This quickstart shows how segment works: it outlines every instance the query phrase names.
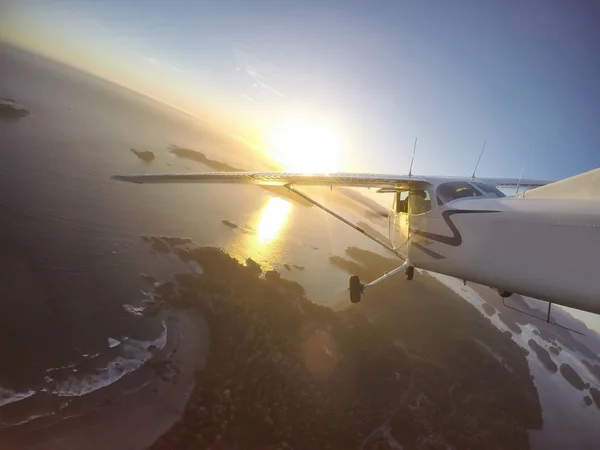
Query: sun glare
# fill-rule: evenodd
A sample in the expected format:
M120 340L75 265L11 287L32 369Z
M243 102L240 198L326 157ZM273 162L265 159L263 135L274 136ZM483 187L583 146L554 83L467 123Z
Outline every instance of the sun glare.
M278 126L269 134L267 143L273 151L272 156L288 170L292 171L313 173L320 172L331 172L339 170L341 148L339 139L331 129L320 123L305 121L295 121Z
M285 223L291 207L291 203L276 197L272 197L269 201L261 213L260 220L257 227L257 238L259 243L264 245L276 238Z

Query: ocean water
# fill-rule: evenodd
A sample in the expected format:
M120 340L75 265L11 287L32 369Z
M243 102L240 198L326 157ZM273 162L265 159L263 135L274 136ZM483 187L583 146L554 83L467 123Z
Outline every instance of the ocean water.
M166 149L172 144L199 150L211 157L250 169L259 169L261 156L245 152L214 133L206 124L139 95L84 74L28 54L0 47L0 97L15 99L32 113L19 121L0 121L0 304L0 406L9 406L41 395L80 396L109 385L142 365L151 356L147 348L158 345L168 335L161 317L144 316L147 287L139 275L144 273L163 279L183 267L171 257L153 253L141 240L140 235L161 235L193 238L198 244L220 246L242 261L249 256L265 266L279 268L284 276L302 283L312 299L326 303L347 288L347 275L329 264L329 255L342 254L348 245L360 244L364 248L375 250L377 246L315 208L308 208L273 197L256 186L137 186L110 180L112 174L197 170L213 170L200 164L173 157ZM133 156L129 149L152 150L157 157L150 165ZM241 226L235 231L220 223L224 218ZM355 220L365 220L349 210L345 213ZM185 266L183 270L202 270Z

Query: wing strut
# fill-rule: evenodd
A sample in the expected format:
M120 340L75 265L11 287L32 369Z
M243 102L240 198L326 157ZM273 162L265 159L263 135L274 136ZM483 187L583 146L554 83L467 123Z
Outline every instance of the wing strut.
M395 250L395 249L378 238L370 234L362 228L323 205L304 193L298 190L291 184L284 185L289 191L293 192L312 204L359 232L377 243L400 258L405 260L405 257Z

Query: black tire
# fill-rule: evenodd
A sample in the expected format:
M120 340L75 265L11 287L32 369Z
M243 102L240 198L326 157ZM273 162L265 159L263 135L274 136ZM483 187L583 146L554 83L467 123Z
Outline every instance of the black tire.
M358 276L354 275L350 277L349 282L350 299L352 303L356 303L360 302L362 295L362 285Z
M406 270L405 273L407 281L408 280L412 280L414 277L414 268L413 266L409 266Z

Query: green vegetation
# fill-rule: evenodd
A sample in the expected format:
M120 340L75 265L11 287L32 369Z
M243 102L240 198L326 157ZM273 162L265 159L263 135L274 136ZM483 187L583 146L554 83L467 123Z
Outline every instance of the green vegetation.
M243 169L237 168L228 164L208 157L200 151L179 147L175 145L171 145L168 150L177 157L199 162L217 171L240 172L244 172L247 170ZM259 186L263 189L277 196L304 206L312 207L312 204L281 186Z
M196 261L203 268L202 274L188 273L175 275L174 281L160 284L156 294L175 306L195 310L210 324L210 351L205 369L197 373L197 382L183 418L152 446L154 450L195 448L300 449L388 449L396 441L406 448L529 449L527 429L541 427L541 410L524 355L508 336L492 327L474 308L428 277L409 283L403 280L375 286L364 302L339 312L308 301L300 284L283 279L277 271L262 272L260 265L249 259L244 266L218 249L175 244L162 239L182 261ZM352 247L346 252L357 261L338 259L339 264L348 267L353 263L367 280L397 261ZM501 363L473 339L483 342L501 358Z

